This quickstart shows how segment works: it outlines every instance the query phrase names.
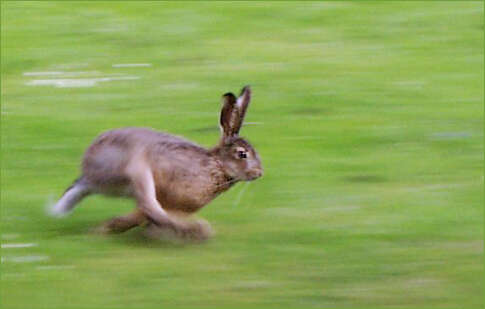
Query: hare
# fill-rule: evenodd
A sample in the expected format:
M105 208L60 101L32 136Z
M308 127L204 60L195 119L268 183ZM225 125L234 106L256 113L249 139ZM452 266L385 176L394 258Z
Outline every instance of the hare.
M149 226L183 239L207 239L210 235L210 226L203 220L191 220L181 219L180 214L191 214L202 208L221 193L227 190L240 181L252 181L262 176L263 170L259 155L247 140L238 136L251 98L251 89L246 85L237 99L233 93L225 93L222 98L223 107L220 116L221 137L217 146L207 149L183 138L145 128L125 128L110 130L98 136L85 152L82 164L82 175L68 188L60 199L51 209L51 214L57 216L65 215L75 207L82 199L91 194L100 194L133 198L136 202L136 209L128 215L113 218L102 225L101 230L105 232L122 232L149 222Z

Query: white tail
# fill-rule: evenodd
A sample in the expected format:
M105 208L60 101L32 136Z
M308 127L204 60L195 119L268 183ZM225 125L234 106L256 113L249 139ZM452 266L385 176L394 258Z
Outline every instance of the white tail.
M78 203L85 197L90 193L88 186L84 184L78 180L72 186L67 189L63 195L58 201L58 202L51 207L49 211L49 215L56 217L62 217L67 215L76 205Z

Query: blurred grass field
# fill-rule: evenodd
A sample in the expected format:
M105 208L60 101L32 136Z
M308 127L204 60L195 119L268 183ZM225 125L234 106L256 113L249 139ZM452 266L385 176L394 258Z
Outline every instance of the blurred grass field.
M1 1L1 143L1 308L356 308L482 308L484 304L483 221L483 76L483 2L238 2L184 3L142 2L39 2ZM97 236L89 231L107 218L129 212L134 204L129 200L89 197L67 219L55 220L45 216L45 204L58 197L78 174L80 158L94 137L106 129L127 126L150 127L184 136L208 147L217 142L220 96L227 91L237 92L245 84L252 85L254 96L242 132L260 152L265 168L265 177L248 185L239 184L196 214L209 220L218 234L206 244L181 246L145 239L139 229L115 236ZM32 244L25 248L11 248L11 244ZM147 64L143 66L120 66L116 64Z

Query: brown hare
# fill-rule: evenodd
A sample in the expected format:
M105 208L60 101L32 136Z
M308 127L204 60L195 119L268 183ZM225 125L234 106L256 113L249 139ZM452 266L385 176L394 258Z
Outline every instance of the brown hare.
M217 146L207 149L180 137L144 128L125 128L108 131L100 135L86 151L82 163L82 175L68 188L60 199L51 209L51 214L58 216L66 214L85 197L91 194L102 194L110 196L121 196L133 198L136 202L136 208L132 213L112 219L102 225L101 230L105 232L121 232L149 222L149 227L183 239L203 240L210 236L210 226L203 220L189 220L181 218L180 214L191 214L203 207L216 197L239 181L252 181L262 176L263 171L258 154L248 141L238 136L251 98L250 86L245 86L237 99L232 93L223 94L223 105L220 118L221 137Z

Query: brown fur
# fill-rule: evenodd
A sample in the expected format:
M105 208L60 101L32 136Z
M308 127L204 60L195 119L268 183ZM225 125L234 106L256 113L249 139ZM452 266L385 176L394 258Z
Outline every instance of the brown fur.
M83 192L96 193L114 196L122 196L134 198L137 202L137 208L132 214L112 219L102 226L101 231L121 232L147 222L151 222L150 230L155 226L161 231L168 231L177 237L201 240L210 237L210 226L204 221L198 220L192 221L173 215L177 213L190 214L202 208L221 193L227 190L237 182L254 180L262 175L262 168L258 154L248 142L237 135L250 100L250 87L245 87L237 101L232 94L223 95L223 106L220 119L222 131L221 138L218 145L211 149L204 148L183 138L145 128L127 128L111 130L100 135L85 152L82 164L82 175L80 180L85 188Z

